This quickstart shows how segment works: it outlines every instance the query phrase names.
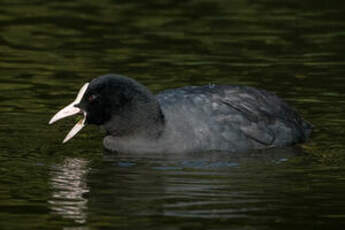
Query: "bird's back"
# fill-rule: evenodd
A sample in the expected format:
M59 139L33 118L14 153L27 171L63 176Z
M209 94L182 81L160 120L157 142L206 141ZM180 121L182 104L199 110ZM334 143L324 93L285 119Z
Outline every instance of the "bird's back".
M252 149L258 149L273 146L281 146L288 145L305 141L309 134L311 129L310 125L302 119L299 115L277 96L266 91L244 86L218 86L211 85L207 86L192 86L169 90L164 91L156 96L160 104L167 121L167 128L168 136L173 139L177 150L187 151L191 149L199 151L211 150L228 151L246 151Z

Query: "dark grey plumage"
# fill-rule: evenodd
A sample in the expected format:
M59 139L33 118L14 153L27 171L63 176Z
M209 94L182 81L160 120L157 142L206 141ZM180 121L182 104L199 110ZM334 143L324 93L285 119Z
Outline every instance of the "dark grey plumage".
M181 142L186 142L185 147L192 149L198 149L198 151L209 150L232 151L244 151L269 147L289 145L305 141L310 132L310 126L293 110L284 102L275 95L268 92L249 87L237 86L203 86L199 87L186 87L174 90L168 90L159 94L157 98L166 117L168 123L167 127L180 134Z
M266 91L244 86L191 86L163 91L151 99L149 110L144 109L135 111L139 123L145 123L145 118L150 114L158 119L156 125L150 121L150 125L135 133L124 135L113 135L110 131L104 140L104 144L106 148L114 151L143 153L148 152L167 152L176 153L218 151L239 152L276 146L285 146L306 141L311 131L311 125L303 120L299 115L277 96ZM106 127L116 126L113 122L109 121L104 123ZM145 104L140 103L138 108L145 108ZM157 111L163 114L157 117ZM137 99L131 98L131 103ZM111 76L121 79L116 75Z

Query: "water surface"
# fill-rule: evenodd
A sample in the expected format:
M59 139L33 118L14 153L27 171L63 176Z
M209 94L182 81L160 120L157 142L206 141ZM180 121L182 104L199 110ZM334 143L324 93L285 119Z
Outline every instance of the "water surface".
M344 141L345 119L344 115L345 35L345 6L343 1L298 0L280 1L261 0L209 1L204 0L166 1L89 1L85 0L67 1L42 1L1 0L0 7L0 229L248 229L342 229L345 223L345 146ZM102 144L103 133L96 127L88 127L66 145L60 143L77 118L66 119L51 127L46 123L57 110L71 101L83 83L99 75L111 72L123 74L135 78L155 92L170 88L188 85L219 84L233 84L248 85L273 91L286 100L316 127L311 139L308 143L296 147L239 154L226 154L214 153L181 155L151 154L144 155L116 154L104 151Z

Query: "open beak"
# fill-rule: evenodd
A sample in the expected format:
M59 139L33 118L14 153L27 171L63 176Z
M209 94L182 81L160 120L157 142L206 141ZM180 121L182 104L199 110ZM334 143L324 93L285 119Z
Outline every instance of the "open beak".
M55 114L48 123L51 124L66 117L78 114L79 113L83 113L84 117L83 119L77 122L73 128L72 128L63 141L63 143L65 143L72 138L85 126L86 116L86 112L75 106L79 104L85 93L87 88L88 88L89 83L85 83L79 91L77 96L75 100L67 106L62 109Z

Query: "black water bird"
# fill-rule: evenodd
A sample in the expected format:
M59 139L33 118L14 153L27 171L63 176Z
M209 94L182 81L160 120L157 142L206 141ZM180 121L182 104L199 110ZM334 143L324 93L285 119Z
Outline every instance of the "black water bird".
M306 141L311 132L312 126L303 119L281 99L272 93L250 87L224 85L190 86L163 91L155 96L145 87L131 78L113 74L107 74L94 79L89 83L84 84L73 102L61 110L50 120L50 124L65 117L80 113L84 113L84 118L78 122L66 137L64 142L68 141L87 124L93 124L105 127L107 134L103 141L105 148L112 151L138 153L178 153L216 151L239 152L281 146L291 145Z

